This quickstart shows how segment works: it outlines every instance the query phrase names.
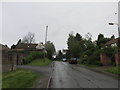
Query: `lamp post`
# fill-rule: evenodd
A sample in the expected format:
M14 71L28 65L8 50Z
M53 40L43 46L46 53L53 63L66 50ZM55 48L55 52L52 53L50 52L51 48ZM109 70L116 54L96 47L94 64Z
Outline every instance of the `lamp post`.
M120 59L119 58L119 54L118 54L120 49L119 45L117 45L118 47L118 53L116 55L116 66L118 66ZM118 42L119 44L120 33L119 24L117 23L109 23L109 25L117 25L118 27Z
M118 27L118 37L120 37L120 33L119 24L117 23L109 23L109 25L117 25Z

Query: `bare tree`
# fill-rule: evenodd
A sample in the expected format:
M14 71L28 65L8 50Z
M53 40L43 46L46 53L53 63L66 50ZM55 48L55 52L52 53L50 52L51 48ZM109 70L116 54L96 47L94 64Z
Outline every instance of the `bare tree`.
M25 43L34 43L35 41L35 34L30 32L25 36L23 37L22 42Z
M92 38L92 34L88 32L85 36L86 40L90 40L91 42Z

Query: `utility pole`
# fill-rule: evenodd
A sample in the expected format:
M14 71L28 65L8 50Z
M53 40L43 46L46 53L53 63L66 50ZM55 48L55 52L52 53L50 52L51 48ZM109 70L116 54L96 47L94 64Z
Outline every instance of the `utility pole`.
M118 32L120 38L120 28L118 24Z
M46 31L45 40L45 45L47 42L47 36L48 24L46 27Z
M45 40L45 45L47 42L47 36L48 24L46 27L46 31ZM44 57L45 59L45 53L47 53L46 48L44 48ZM45 61L46 60L44 60L44 61Z

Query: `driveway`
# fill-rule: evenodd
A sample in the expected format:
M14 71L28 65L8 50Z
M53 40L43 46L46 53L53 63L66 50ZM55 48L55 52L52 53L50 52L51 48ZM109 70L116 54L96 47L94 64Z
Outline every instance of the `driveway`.
M39 78L34 84L31 88L46 88L48 83L49 78L51 74L52 69L52 65L46 66L40 66L42 67L36 66L32 66L22 65L18 65L17 68L28 69L34 71L32 72L37 72L41 74L43 76Z
M83 67L81 67L78 65L70 64L66 62L60 62L56 61L54 64L54 68L51 81L50 88L118 88L118 80L112 77L105 75L104 74L93 71L90 70Z

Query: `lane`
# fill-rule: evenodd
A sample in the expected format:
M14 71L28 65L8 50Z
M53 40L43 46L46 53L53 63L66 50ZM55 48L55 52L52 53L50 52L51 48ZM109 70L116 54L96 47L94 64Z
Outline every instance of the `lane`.
M107 76L103 74L98 73L87 69L73 64L70 64L66 62L60 62L56 61L54 65L54 69L52 79L50 88L118 88L118 80L114 78Z

